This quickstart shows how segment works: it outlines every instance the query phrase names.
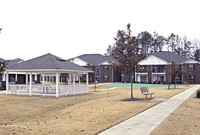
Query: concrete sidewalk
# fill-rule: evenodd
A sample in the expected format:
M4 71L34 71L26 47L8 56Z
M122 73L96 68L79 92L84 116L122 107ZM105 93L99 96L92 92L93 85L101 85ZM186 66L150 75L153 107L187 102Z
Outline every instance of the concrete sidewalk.
M172 97L145 111L137 115L114 126L100 133L99 135L147 135L151 133L163 120L167 117L179 106L188 98L198 89L200 88L200 85L197 85L184 91Z

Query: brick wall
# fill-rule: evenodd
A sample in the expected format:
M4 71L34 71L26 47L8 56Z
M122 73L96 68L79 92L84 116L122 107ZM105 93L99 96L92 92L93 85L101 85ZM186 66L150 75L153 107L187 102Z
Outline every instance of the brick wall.
M189 76L194 76L194 81L190 79L189 82L189 83L194 84L199 84L200 82L200 65L196 63L193 63L194 67L194 70L189 70L188 68L189 64L183 64L183 69L182 67L183 71L183 83L186 82L187 82L186 75L187 74L191 75Z

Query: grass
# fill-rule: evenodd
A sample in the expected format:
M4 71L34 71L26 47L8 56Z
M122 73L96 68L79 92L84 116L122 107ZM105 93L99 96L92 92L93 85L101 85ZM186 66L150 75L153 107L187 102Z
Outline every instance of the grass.
M200 127L200 117L199 113L200 107L200 99L196 98L195 95L197 93L195 93L191 96L182 104L173 112L170 115L170 116L165 119L151 134L152 135L199 135Z
M143 111L159 103L160 102L151 102L148 100L144 100L144 95L141 94L139 87L134 88L134 98L138 100L130 100L130 87L122 87L113 89L97 84L97 92L94 92L94 85L89 85L89 93L80 95L71 96L55 98L56 97L26 96L21 96L0 94L0 134L35 134L39 135L46 134L58 134L63 135L67 134L86 135L93 135L98 133L102 131ZM173 89L169 90L165 87L151 87L149 91L155 92L152 98L168 98L181 92L190 87L183 85L179 85L178 89Z
M135 83L134 82L133 87L168 87L168 85L158 84L145 84L139 83ZM131 84L129 83L115 83L111 84L106 84L102 86L109 87L131 87ZM170 88L173 88L174 86L175 85L170 85ZM177 85L176 87L178 87Z

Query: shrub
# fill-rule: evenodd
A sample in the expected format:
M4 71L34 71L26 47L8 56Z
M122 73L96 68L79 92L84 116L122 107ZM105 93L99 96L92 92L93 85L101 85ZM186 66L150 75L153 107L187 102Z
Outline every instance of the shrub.
M198 91L197 89L196 96L198 98L200 98L200 88Z

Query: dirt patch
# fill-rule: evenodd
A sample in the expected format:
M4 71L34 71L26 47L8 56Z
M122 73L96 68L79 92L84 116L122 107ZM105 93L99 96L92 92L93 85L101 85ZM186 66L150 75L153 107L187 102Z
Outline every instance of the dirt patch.
M200 133L200 117L199 113L200 109L200 99L196 98L195 97L196 93L195 93L191 96L180 106L166 119L150 134L153 135L161 135L159 134L166 135L199 135Z
M77 95L73 96L54 98L56 97L40 97L34 96L32 97L26 96L6 95L0 94L0 134L6 134L10 135L17 134L58 134L62 135L69 134L92 135L104 130L139 113L157 104L159 102L151 102L148 100L143 100L146 98L140 92L139 88L135 88L133 93L135 100L131 101L131 100L125 101L130 98L130 88L121 88L109 89L105 87L98 86L96 90L100 92L94 92L94 85L90 85L90 90L89 94ZM153 98L168 98L184 90L189 87L183 85L176 89L158 88L150 88L150 91L154 92Z

